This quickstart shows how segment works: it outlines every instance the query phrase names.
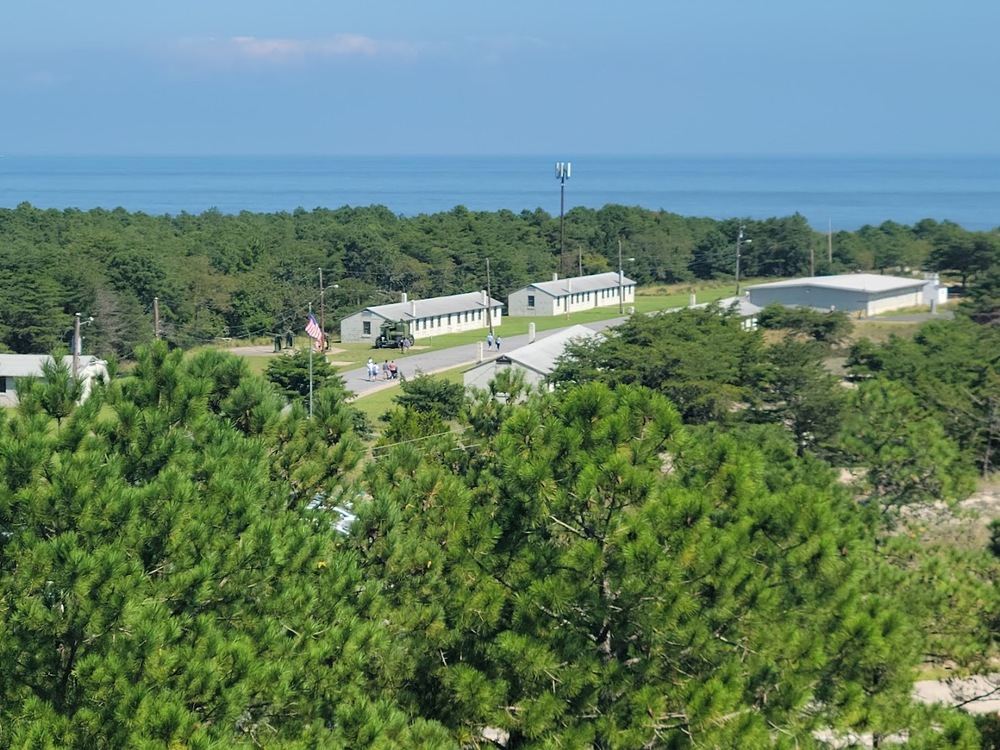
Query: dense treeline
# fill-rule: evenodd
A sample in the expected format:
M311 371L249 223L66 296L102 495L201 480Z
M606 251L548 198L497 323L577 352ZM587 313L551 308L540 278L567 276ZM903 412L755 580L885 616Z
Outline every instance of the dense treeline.
M852 490L779 419L739 418L740 410L677 409L656 386L597 382L564 385L554 393L527 393L516 376L503 379L490 391L459 399L426 377L409 382L396 409L421 418L396 420L399 439L365 461L340 379L326 377L310 420L286 374L274 373L293 406L283 410L284 395L235 358L210 351L188 359L162 345L138 351L137 367L74 408L66 371L55 366L0 423L0 722L0 747L149 747L602 748L817 747L817 732L867 732L878 738L907 730L910 748L975 748L978 734L966 716L911 705L912 670L929 647L960 657L961 635L927 636L927 621L945 615L960 634L987 635L992 624L975 607L949 613L958 596L985 596L991 583L964 578L950 588L927 587L928 567L889 535L881 497L859 505ZM457 416L460 429L426 432L427 424ZM684 327L693 333L714 311L696 311ZM345 533L337 506L357 515ZM736 382L741 402L755 386ZM714 346L726 322L702 342Z
M56 345L69 312L94 310L92 344L137 354L134 368L99 386L83 405L67 369L52 363L44 380L20 383L18 408L0 416L0 747L591 748L821 747L819 737L861 733L916 748L980 748L975 724L959 712L914 706L909 692L921 662L992 672L997 654L1000 565L988 547L928 541L918 509L964 497L977 477L996 471L1000 429L1000 283L994 234L970 234L948 224L886 225L835 238L835 270L920 265L963 274L969 296L956 319L929 322L911 339L856 343L846 353L850 382L831 375L825 363L851 327L845 314L771 309L760 317L767 330L745 331L734 312L711 307L630 319L605 337L571 347L555 373L555 392L530 391L511 373L476 394L425 376L406 381L375 442L336 373L319 368L312 419L305 408L304 354L274 359L265 378L251 374L245 361L210 350L190 357L162 342L146 347L150 300L159 296L173 344L215 336L255 313L264 329L301 323L302 302L315 298L314 270L323 267L341 303L355 305L403 289L431 294L479 283L484 254L512 286L557 268L557 226L548 215L454 212L405 220L378 208L271 215L151 217L123 212L52 212L23 207L0 214L0 332L10 348ZM572 213L570 247L584 247L585 271L610 267L621 235L642 281L700 278L707 254L695 251L715 231L721 264L708 275L724 275L735 224L609 207ZM791 273L826 241L794 218L751 224L757 255L751 273ZM797 227L812 244L765 242Z
M335 319L363 306L397 300L400 291L424 297L486 288L486 257L490 257L492 290L500 297L529 282L547 279L556 271L593 273L616 269L619 239L629 260L626 272L641 284L670 283L729 277L734 274L734 242L741 222L752 242L742 247L742 274L748 278L807 274L813 256L818 273L910 267L953 271L965 281L982 273L1000 258L1000 233L969 232L952 223L924 220L911 227L891 222L833 235L831 252L826 235L813 231L801 215L757 221L698 219L634 207L610 205L598 210L574 208L565 215L566 257L560 256L559 221L544 211L471 212L460 205L450 212L404 218L382 207L299 210L291 213L226 215L219 212L155 216L123 210L43 210L24 204L0 211L0 347L17 352L48 352L65 339L76 311L95 319L85 332L90 351L126 355L151 336L153 298L159 298L162 325L168 340L183 347L224 336L241 337L298 329L307 304L318 301L319 268L324 272L327 328L336 331Z

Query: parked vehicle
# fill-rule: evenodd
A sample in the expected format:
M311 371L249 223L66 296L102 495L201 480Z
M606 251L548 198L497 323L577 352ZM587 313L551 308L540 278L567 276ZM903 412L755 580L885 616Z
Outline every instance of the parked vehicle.
M391 321L386 321L381 325L379 334L374 343L374 348L402 348L402 343L405 338L412 343L414 339L412 335L410 322L400 320L395 322Z

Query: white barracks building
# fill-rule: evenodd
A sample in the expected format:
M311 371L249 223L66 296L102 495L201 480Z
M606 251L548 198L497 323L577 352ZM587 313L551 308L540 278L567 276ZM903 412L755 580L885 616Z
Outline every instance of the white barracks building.
M340 323L341 341L347 343L373 343L378 338L381 326L385 321L395 322L402 321L410 323L412 334L415 341L424 337L480 329L496 328L500 325L503 302L488 297L486 291L482 291L418 300L409 300L404 292L401 302L369 307L342 319Z
M634 304L635 298L636 282L615 272L608 272L559 280L555 274L552 281L533 283L508 295L508 316L553 316L602 307Z

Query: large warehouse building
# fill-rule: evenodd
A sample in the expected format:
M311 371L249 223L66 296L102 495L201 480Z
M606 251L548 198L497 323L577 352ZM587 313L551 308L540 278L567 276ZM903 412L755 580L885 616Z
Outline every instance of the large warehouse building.
M946 290L940 289L937 278L923 279L907 278L864 273L804 278L768 283L748 287L747 292L751 304L762 307L775 302L790 307L807 307L824 310L841 310L858 312L866 316L870 316L901 309L932 305L946 298Z

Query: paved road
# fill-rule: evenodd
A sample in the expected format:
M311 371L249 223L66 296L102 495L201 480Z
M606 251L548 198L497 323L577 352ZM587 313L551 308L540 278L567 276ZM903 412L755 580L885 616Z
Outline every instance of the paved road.
M371 357L381 366L385 359L394 359L400 371L406 377L412 377L418 374L429 374L462 366L472 367L480 362L493 359L503 353L530 343L528 335L505 336L502 325L498 328L502 341L502 351L486 350L485 332L481 343L471 344L452 348L422 352L416 346L405 355L396 356L400 350L382 350L372 349ZM398 387L398 381L369 381L365 367L340 372L348 389L360 397L387 388ZM597 331L622 323L623 317L584 324L589 328ZM541 340L561 329L555 329L536 333L536 340Z

